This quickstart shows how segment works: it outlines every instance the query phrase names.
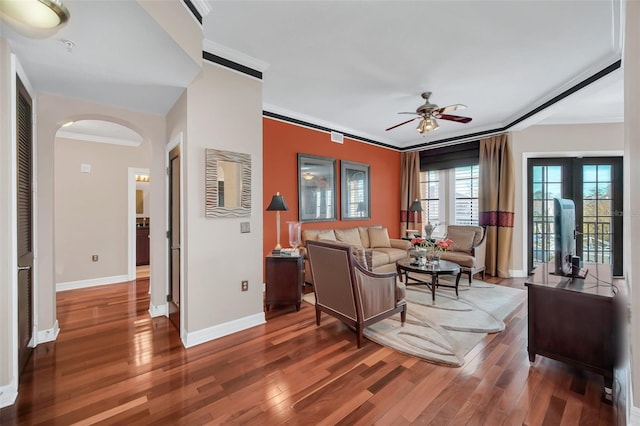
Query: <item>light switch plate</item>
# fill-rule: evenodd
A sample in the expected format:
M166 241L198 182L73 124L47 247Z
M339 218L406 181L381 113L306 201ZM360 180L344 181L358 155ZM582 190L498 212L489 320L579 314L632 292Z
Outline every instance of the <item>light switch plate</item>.
M250 222L241 222L240 226L241 230L241 233L250 233Z

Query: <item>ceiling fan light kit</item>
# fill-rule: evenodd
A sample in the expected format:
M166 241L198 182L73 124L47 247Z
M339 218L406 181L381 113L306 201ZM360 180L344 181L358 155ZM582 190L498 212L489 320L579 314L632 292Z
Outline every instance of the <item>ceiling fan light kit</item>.
M432 117L427 117L420 121L417 128L416 129L418 132L422 134L431 131L438 130L439 126L436 120Z
M401 112L398 114L413 114L419 116L395 125L386 129L388 131L413 121L417 119L422 118L416 129L419 133L423 134L431 131L436 130L440 127L435 119L442 119L462 123L467 123L473 120L471 118L443 113L466 108L466 106L462 104L455 104L440 108L438 105L430 103L429 99L431 95L431 92L425 92L421 95L424 100L425 98L425 103L417 108L415 112Z

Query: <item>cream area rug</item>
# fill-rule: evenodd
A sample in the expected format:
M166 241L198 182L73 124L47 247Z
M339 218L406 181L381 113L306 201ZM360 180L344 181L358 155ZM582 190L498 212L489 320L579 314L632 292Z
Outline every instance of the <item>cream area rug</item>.
M504 319L526 300L527 294L525 290L489 284L476 279L470 288L465 282L459 286L459 295L457 299L454 290L441 287L437 289L435 303L433 303L430 289L422 285L407 285L407 321L401 326L399 314L376 323L364 329L364 334L368 339L399 351L435 363L455 367L465 365L465 355L489 333L501 332L505 329ZM315 305L314 293L304 295L304 300Z

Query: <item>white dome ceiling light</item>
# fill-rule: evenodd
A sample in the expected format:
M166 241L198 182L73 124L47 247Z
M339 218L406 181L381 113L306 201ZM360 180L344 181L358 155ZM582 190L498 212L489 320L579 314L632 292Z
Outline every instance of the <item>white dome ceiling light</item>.
M70 14L67 8L63 4L61 0L2 0L0 3L0 11L4 20L20 33L29 37L40 38L51 36L61 28L70 19Z

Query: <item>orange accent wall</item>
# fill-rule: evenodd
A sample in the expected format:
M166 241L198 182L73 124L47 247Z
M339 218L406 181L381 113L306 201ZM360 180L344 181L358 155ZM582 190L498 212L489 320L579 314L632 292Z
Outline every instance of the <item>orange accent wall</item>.
M281 228L280 241L283 247L288 247L288 230L287 221L298 221L297 153L328 157L336 159L337 211L340 219L340 160L344 160L370 164L371 199L371 219L323 222L304 222L301 229L349 228L349 227L379 224L389 229L390 238L400 238L400 152L382 147L344 138L344 144L331 142L329 133L311 129L268 118L263 118L263 249L266 256L276 246L276 213L265 211L275 193L280 191L289 209L281 213Z

